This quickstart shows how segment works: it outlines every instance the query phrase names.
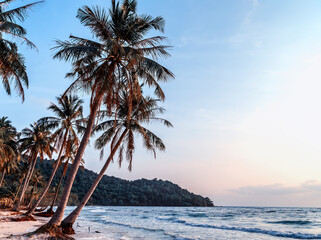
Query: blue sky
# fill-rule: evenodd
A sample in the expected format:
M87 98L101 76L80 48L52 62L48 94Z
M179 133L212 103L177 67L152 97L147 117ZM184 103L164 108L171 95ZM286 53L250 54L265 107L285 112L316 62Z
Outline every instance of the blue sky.
M321 58L321 1L233 0L164 0L158 1L138 0L138 12L165 17L167 43L172 46L171 57L161 62L175 73L176 80L163 85L167 99L163 106L167 109L166 117L175 125L174 129L165 129L160 126L151 126L165 141L167 148L166 153L160 153L156 160L138 145L135 155L133 173L128 173L126 166L119 170L116 164L107 173L127 179L148 178L161 178L173 181L190 190L211 197L217 205L320 206L321 180L318 171L321 167L320 126L321 114L319 104L321 100L319 94L321 74L319 65ZM71 82L63 77L70 68L70 64L51 59L54 39L66 40L70 34L91 38L90 34L75 18L77 9L85 4L109 7L111 2L105 0L77 1L48 0L43 4L35 7L24 25L28 31L28 36L38 47L38 52L21 46L21 51L25 54L31 86L26 92L26 101L22 104L16 96L8 97L0 87L0 106L2 114L9 117L19 130L41 117L52 114L46 110L51 101L65 90ZM96 151L89 147L85 154L86 166L97 172L102 164Z

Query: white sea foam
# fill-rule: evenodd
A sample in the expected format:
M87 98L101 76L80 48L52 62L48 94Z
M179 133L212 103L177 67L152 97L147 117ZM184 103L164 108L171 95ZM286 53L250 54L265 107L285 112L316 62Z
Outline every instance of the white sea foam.
M94 209L90 210L90 212L95 213L104 213L107 211L104 209L99 209L101 208L97 209Z

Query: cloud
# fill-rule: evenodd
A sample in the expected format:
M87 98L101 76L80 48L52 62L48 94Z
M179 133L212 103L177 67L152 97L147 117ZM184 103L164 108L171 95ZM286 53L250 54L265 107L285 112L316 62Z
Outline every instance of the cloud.
M253 6L257 6L259 4L259 0L252 0L252 4Z
M252 206L259 206L282 207L320 207L321 189L321 181L311 180L310 181L306 181L301 184L291 186L278 183L273 184L259 185L249 185L231 189L225 194L221 196L217 196L220 203L227 205Z
M227 41L230 44L235 47L238 47L245 44L252 48L262 48L263 44L263 42L261 38L260 37L261 28L258 28L258 27L253 20L257 12L259 4L259 0L252 0L251 5L245 16L241 22L240 27L235 34L228 38Z
M251 3L252 3L252 7L248 12L245 17L242 23L244 24L242 25L247 25L251 23L252 21L253 15L256 13L258 5L259 5L259 1L257 0L252 0Z

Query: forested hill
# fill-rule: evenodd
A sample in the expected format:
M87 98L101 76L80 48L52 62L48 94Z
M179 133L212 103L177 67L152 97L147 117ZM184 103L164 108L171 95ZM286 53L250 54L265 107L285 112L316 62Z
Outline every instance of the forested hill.
M87 205L117 206L204 206L206 207L213 206L212 202L209 198L194 194L169 181L158 180L156 179L152 180L140 179L142 180L129 181L114 177L110 177L105 175L98 186ZM83 170L79 169L72 190L72 195L70 205L74 205L83 198L92 183L98 174L86 169ZM41 164L38 160L36 168L37 168L41 171L44 176L48 179L52 170L52 165L51 161L44 160ZM57 186L61 173L61 168L57 173L51 186Z

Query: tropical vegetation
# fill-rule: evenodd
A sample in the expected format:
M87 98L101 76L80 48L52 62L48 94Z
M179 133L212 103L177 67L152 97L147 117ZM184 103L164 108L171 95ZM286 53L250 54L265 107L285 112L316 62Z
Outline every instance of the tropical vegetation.
M214 205L210 199L192 193L169 181L158 179L142 179L131 181L106 175L103 175L102 179L86 205L91 206L187 206L196 206L209 207ZM77 173L68 203L69 206L78 206L87 193L98 174L91 170L84 168ZM40 205L38 209L49 208L60 180L63 172L63 168L59 168L52 182L52 191L47 194ZM50 176L53 167L54 161L46 159L42 161L38 159L35 169L40 171L41 175L44 177L44 181L47 182ZM13 198L18 185L13 175L6 176L7 182L6 186L0 189L0 196L4 196L5 192L9 198ZM61 182L61 189L65 186L65 177ZM58 196L58 202L62 192L60 189ZM28 194L29 198L32 190L30 187ZM39 184L39 193L43 187ZM135 163L132 170L135 171Z
M159 106L165 99L165 94L161 86L162 83L174 78L174 74L160 63L160 59L168 57L169 46L163 44L166 37L159 35L153 36L155 32L164 33L165 22L163 18L137 14L137 0L112 1L109 9L99 6L84 6L78 9L76 17L84 27L91 31L92 38L70 35L69 40L56 40L52 58L71 63L71 69L66 75L73 83L48 108L54 115L44 117L18 132L7 117L0 118L0 207L9 208L16 211L26 210L20 217L25 220L34 220L33 215L40 214L51 218L48 223L38 229L34 234L47 232L54 237L74 233L72 226L86 204L150 206L213 206L211 200L191 193L168 181L143 179L131 182L103 175L116 157L120 168L123 164L123 160L127 160L129 171L133 168L134 154L137 138L141 139L144 147L156 156L156 151L165 151L165 143L149 127L155 122L159 122L168 127L173 127L169 121L159 116L166 110ZM0 1L0 77L7 94L11 94L12 84L23 101L25 97L24 90L30 85L23 56L18 51L18 42L9 41L4 37L12 35L32 48L36 46L26 38L26 30L17 22L24 22L29 9L40 2L36 2L8 10L8 6L13 0ZM96 149L100 151L102 160L106 154L105 164L97 175L89 170L78 171L84 164L84 152L91 138ZM89 95L88 116L84 116L84 101L78 97L80 92ZM70 203L78 207L64 219L65 208ZM143 93L146 88L155 96L148 96ZM57 208L53 211L55 204Z
M172 125L170 122L164 119L157 117L157 113L163 113L164 109L157 106L157 100L149 97L142 97L142 96L131 98L129 97L130 93L128 92L122 91L119 104L114 111L109 112L107 111L101 112L102 119L107 116L107 120L102 122L95 127L95 131L104 131L97 139L95 143L96 148L103 149L110 141L110 153L103 167L97 177L93 182L90 188L76 209L69 214L62 222L61 225L63 229L63 232L69 234L74 233L72 226L97 187L118 149L119 151L118 161L120 168L121 166L124 154L128 162L128 169L132 170L133 155L135 148L135 135L141 135L144 146L147 150L151 150L156 158L156 149L165 150L165 146L161 139L145 127L142 125L154 121L160 121L165 125L171 127Z
M53 216L48 223L38 231L54 233L60 231L60 226L76 174L93 129L100 108L102 104L107 105L107 110L111 110L113 106L118 105L121 89L126 88L129 93L129 98L140 97L141 89L141 83L147 84L151 87L155 87L155 94L163 100L165 96L158 82L167 80L174 76L170 71L155 61L158 57L168 56L167 46L158 44L165 38L160 36L145 38L146 34L152 29L156 30L163 31L164 27L164 22L163 18L159 17L154 18L148 15L139 16L136 12L136 6L137 4L135 0L126 0L121 4L113 0L110 10L108 11L100 7L95 7L91 8L87 6L83 7L78 10L77 17L83 25L89 28L94 36L93 40L79 37L71 35L69 41L57 41L54 58L72 62L72 71L66 75L75 79L66 92L82 91L90 93L90 113L88 117L87 125L72 166L68 175L65 187L57 209Z

